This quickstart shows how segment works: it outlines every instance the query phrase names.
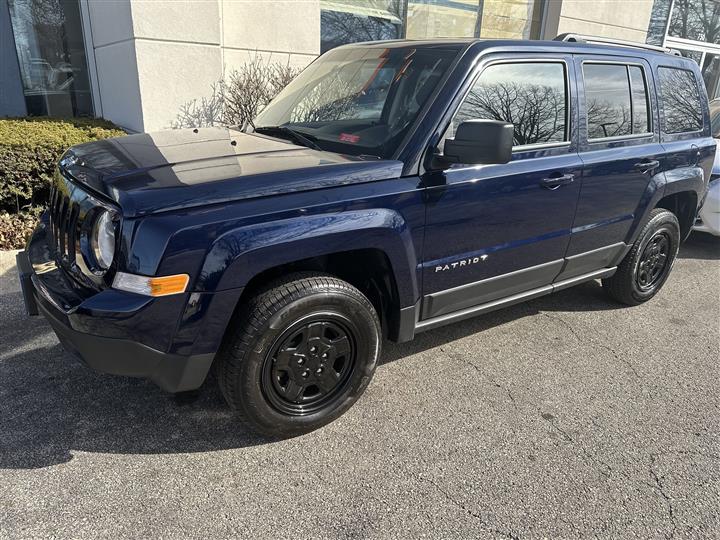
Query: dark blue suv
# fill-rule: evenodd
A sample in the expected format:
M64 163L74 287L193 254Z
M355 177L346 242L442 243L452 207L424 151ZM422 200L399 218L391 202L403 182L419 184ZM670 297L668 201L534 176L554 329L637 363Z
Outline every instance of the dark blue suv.
M667 280L680 244L690 231L707 187L714 156L706 94L697 64L668 50L566 36L552 42L453 40L376 42L338 47L317 59L244 129L220 127L132 135L73 147L59 162L49 208L18 261L28 312L44 314L65 346L93 368L107 373L146 377L172 392L197 389L213 368L226 401L260 432L287 436L313 429L339 416L357 400L372 379L384 337L403 343L417 333L598 278L612 298L631 306L651 299Z

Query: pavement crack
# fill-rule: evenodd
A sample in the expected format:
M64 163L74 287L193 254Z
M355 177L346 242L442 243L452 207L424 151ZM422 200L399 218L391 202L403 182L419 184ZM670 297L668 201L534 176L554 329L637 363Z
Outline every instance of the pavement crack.
M539 313L550 319L561 323L570 331L580 344L584 344L586 341L595 346L602 348L610 353L616 360L624 365L640 380L641 376L635 367L631 362L624 358L613 348L603 343L590 339L585 335L581 334L570 322L561 317L552 315L546 312L542 311Z
M478 366L458 353L449 353L450 357L471 367L492 385L504 391L514 408L517 412L518 408L515 398L510 389L502 385L486 373Z
M661 496L664 499L668 509L668 516L672 526L669 534L666 534L666 538L673 539L677 530L677 526L672 499L666 492L662 481L662 477L658 476L658 475L654 468L656 456L651 453L650 458L651 462L649 468L650 474L654 482L654 486Z
M700 451L688 450L670 450L657 453L658 456L663 455L671 455L673 454L691 456L696 456L714 460L720 460L720 455L716 454L712 454Z
M586 449L583 445L576 441L570 434L570 433L556 423L554 416L548 413L543 413L538 407L538 411L543 419L549 422L550 426L559 433L561 434L564 439L572 445L579 447L581 454L581 458L585 463L585 464L594 469L606 478L610 478L611 474L614 472L611 466L597 457Z
M425 478L418 476L417 478L430 484L440 493L444 496L446 500L472 517L479 521L484 528L493 533L512 540L520 540L520 537L512 532L501 530L491 525L479 512L475 511L453 497L443 488L430 478Z

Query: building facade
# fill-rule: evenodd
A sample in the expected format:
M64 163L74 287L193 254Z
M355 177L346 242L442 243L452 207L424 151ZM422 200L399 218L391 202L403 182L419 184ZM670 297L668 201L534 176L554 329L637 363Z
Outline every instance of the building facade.
M327 50L344 43L382 39L448 37L551 39L564 31L669 46L700 63L710 98L720 97L720 0L208 0L0 0L0 115L102 116L131 131L148 131L170 127L184 103L208 95L213 84L257 55L266 60L301 68Z

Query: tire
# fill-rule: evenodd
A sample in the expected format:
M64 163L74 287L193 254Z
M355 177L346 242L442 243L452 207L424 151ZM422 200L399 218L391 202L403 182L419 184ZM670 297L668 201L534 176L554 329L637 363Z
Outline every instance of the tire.
M269 284L242 306L233 321L217 359L218 384L227 403L241 414L250 427L263 435L285 438L312 431L338 418L358 400L372 379L381 348L381 326L374 307L364 295L350 284L334 277L317 273L297 273Z
M650 300L663 286L669 275L677 255L680 243L680 227L676 216L670 211L657 207L650 214L648 221L630 250L618 266L616 273L609 278L601 280L604 290L614 299L624 304L635 306Z

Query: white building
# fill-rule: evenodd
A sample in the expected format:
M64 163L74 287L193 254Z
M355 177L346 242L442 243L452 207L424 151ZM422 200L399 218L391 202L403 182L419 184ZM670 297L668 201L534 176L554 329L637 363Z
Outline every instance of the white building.
M711 98L717 96L720 71L720 3L710 0L259 0L0 0L0 115L102 116L132 131L147 131L169 127L185 102L210 94L211 85L258 53L270 60L302 68L327 49L346 42L397 38L464 37L531 39L551 39L560 32L574 32L672 46L701 63Z

